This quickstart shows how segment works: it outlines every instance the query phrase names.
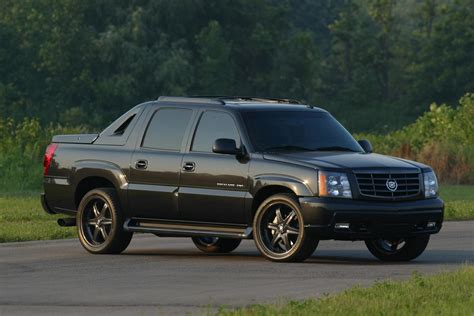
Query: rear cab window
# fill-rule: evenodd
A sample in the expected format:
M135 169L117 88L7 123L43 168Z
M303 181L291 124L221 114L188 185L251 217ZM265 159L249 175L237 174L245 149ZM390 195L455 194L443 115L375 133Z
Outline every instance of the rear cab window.
M145 132L141 146L147 148L163 150L178 151L181 149L182 143L190 120L193 112L191 109L179 108L160 108L153 115Z

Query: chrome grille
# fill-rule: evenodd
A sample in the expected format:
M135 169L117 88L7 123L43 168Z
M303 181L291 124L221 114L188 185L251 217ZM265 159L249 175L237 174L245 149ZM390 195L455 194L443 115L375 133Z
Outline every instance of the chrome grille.
M402 199L416 196L420 194L420 173L355 173L359 188L360 194L367 197L383 199ZM398 186L397 186L396 190L391 191L387 186L387 180L395 180Z

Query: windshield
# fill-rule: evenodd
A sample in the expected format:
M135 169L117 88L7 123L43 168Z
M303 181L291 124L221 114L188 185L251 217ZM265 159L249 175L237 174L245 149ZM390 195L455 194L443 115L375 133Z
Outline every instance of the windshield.
M286 151L344 151L363 152L361 147L344 127L338 122L327 112L305 111L273 111L264 110L260 111L250 111L242 113L248 132L251 141L256 151L261 152Z

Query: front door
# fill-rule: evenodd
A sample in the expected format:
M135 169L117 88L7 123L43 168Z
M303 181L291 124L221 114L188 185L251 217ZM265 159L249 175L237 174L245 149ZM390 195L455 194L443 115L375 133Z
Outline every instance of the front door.
M181 218L188 221L240 224L245 224L244 207L245 199L248 188L248 178L249 162L240 160L236 156L212 153L212 147L215 140L219 138L235 139L237 145L240 146L241 140L235 121L229 113L215 110L207 110L202 113L195 132L189 152L185 154L182 163L179 193L179 207Z
M180 172L183 155L182 150L184 146L183 142L194 110L183 108L159 108L153 113L140 144L132 156L131 169L128 193L132 215L136 217L156 219L178 219L178 191Z

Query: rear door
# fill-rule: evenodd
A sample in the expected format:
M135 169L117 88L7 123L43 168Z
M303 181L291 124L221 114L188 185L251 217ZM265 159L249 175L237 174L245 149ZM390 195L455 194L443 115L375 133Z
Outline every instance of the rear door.
M130 206L133 216L142 218L163 219L178 219L178 189L181 165L186 140L194 113L193 109L185 107L180 108L163 106L156 109L150 114L151 118L143 133L138 145L132 156L130 177L128 194Z
M212 152L212 147L216 139L221 138L235 139L237 146L241 145L241 139L236 122L229 112L209 109L201 113L192 141L189 152L185 154L182 164L179 194L179 206L181 218L188 221L211 222L218 223L245 224L244 207L245 197L248 190L248 177L249 161L240 160L234 155L217 154Z

